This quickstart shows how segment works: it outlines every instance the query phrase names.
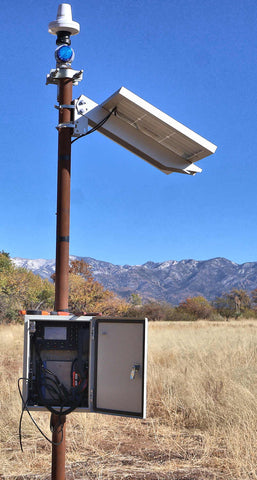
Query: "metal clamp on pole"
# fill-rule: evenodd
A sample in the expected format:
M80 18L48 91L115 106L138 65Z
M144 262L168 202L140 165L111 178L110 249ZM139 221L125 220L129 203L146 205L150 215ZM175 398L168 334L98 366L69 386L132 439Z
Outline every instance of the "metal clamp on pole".
M68 109L75 109L75 105L71 104L72 105L66 105L62 104L64 105L54 105L54 108L58 109L56 110L61 110L65 108Z
M78 85L78 84L83 78L83 70L76 71L71 68L67 68L62 67L54 69L51 69L49 74L47 74L46 81L46 85L53 84L58 85L61 78L62 79L63 78L72 81L73 86L74 85Z
M73 128L74 130L74 122L70 122L72 123L61 123L56 126L57 131L58 130L62 128Z

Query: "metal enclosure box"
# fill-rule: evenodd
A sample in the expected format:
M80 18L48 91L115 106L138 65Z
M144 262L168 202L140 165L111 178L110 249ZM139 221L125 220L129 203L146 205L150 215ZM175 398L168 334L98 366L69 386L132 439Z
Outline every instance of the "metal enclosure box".
M146 413L147 319L118 319L101 317L83 316L77 317L70 315L64 317L55 315L25 315L24 332L24 341L23 402L29 410L56 410L66 412L71 408L77 411L88 411L144 418Z

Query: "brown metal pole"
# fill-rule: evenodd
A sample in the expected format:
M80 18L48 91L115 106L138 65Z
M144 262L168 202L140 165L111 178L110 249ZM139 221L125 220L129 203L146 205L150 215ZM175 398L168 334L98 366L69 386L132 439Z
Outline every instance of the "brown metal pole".
M70 217L70 184L71 162L71 136L72 130L68 127L60 126L58 138L58 169L57 192L57 217L56 240L56 263L55 286L55 311L68 311L69 251ZM59 415L51 414L52 440L52 480L65 480L65 425L66 419L65 415ZM60 78L58 87L59 115L59 125L71 122L71 109L64 107L70 105L72 101L72 80L64 78Z
M52 477L51 475L52 480L65 480L65 453L66 443L65 439L66 429L66 419L65 415L60 416L58 415L52 414L51 417L52 441L53 442L52 447Z
M64 127L60 127L58 139L58 172L57 195L57 219L56 242L56 267L55 290L55 311L68 311L68 285L69 263L69 244L70 222L70 181L71 159L71 128ZM61 78L59 81L59 93L58 97L59 103L59 125L65 123L70 123L71 119L71 109L67 108L61 108L62 105L70 105L72 101L72 81L69 79Z

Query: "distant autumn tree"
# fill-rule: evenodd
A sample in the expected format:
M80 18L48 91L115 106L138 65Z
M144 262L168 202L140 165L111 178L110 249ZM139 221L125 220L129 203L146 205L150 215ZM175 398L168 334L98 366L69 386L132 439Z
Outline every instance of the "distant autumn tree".
M16 267L12 262L8 255L2 252L0 255L0 319L4 321L11 321L17 319L19 310L28 309L44 309L48 308L53 309L54 297L54 285L47 280L43 280L42 278L23 268Z
M139 294L135 293L132 293L130 297L130 301L129 299L130 305L137 306L141 306L142 304L142 298Z
M9 253L8 253L3 250L0 253L0 273L3 272L9 271L13 269L14 267L10 257Z
M163 302L151 301L145 304L144 304L142 308L142 312L141 316L146 317L147 317L149 321L167 321L172 319L172 317L174 309L169 303Z
M82 260L74 260L70 262L69 289L69 310L75 313L90 312L100 312L106 315L123 315L126 311L128 307L127 303L123 300L115 296L114 293L105 289L102 284L97 281L93 278L92 267Z
M257 288L255 289L251 292L252 301L255 306L256 309L257 303Z
M79 260L71 260L70 262L69 273L72 274L80 276L86 280L91 281L93 281L92 266L87 263L83 260Z
M180 313L187 315L192 316L192 319L206 319L210 318L213 313L214 310L210 303L209 303L205 297L201 296L195 296L197 297L188 298L184 301L180 303L176 310L179 314Z
M148 318L149 321L169 321L173 319L174 308L171 304L164 302L160 302L153 300L141 305L136 305L130 304L127 312L127 316L131 318Z
M227 318L232 317L237 317L241 315L245 312L249 310L251 306L251 300L247 292L241 289L233 289L228 293L224 293L221 297L217 297L213 303L214 307L218 313Z

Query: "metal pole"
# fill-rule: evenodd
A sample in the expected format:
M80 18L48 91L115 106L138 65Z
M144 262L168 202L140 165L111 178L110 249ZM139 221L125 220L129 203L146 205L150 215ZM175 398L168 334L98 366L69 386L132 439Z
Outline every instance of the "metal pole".
M52 447L52 465L51 480L65 480L65 459L66 437L65 439L66 433L66 415L61 416L53 414L51 416L52 442L53 442Z
M60 126L58 137L58 169L57 192L57 216L56 239L56 259L55 294L55 311L68 311L68 300L69 262L69 244L70 222L70 181L71 159L71 136L72 130L68 127ZM60 415L51 414L52 440L52 480L65 480L65 437L66 429L65 427L66 419L65 415ZM58 88L59 114L59 125L71 123L71 109L64 107L71 105L72 99L72 79L60 78Z
M60 127L58 138L58 170L57 193L57 218L56 241L56 266L55 289L55 311L68 311L68 285L69 263L69 244L70 222L70 180L71 158L71 128L64 127ZM71 110L61 105L70 105L72 101L72 81L69 79L61 78L59 81L59 93L58 97L59 103L59 125L71 122Z
M76 72L71 67L71 63L74 57L74 53L70 46L70 36L79 33L80 27L78 23L72 20L72 16L71 5L64 3L58 6L57 16L55 20L49 23L48 28L49 33L57 36L56 44L59 45L55 51L56 65L56 70L51 70L47 78L47 84L54 84L58 86L59 117L58 132L58 168L57 191L57 215L56 238L56 260L55 283L55 311L68 311L69 275L69 244L70 222L70 182L71 160L71 136L73 131L71 114L72 94L73 83L76 84L82 79L82 72ZM52 480L65 480L65 434L66 418L65 414L55 414L51 413L52 445Z

